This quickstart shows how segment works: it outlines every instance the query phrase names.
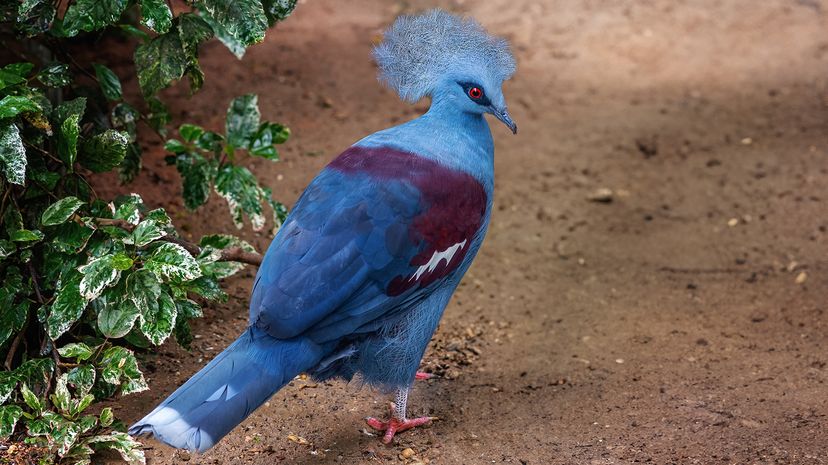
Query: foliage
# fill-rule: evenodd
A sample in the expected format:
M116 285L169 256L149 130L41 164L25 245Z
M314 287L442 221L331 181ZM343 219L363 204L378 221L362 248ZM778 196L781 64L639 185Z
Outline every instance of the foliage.
M172 338L186 347L192 339L189 320L202 316L204 303L227 298L219 282L245 267L229 251L255 252L251 245L230 235L208 235L197 245L182 239L164 208L149 209L137 193L110 199L99 198L87 179L95 174L116 170L122 183L132 181L141 171L140 123L145 123L158 135L165 136L171 117L156 93L187 75L193 92L201 87L204 77L198 62L199 45L215 36L240 58L246 47L263 40L267 28L291 13L296 0L200 0L187 2L191 10L175 15L165 0L71 0L62 6L58 0L22 0L0 4L0 35L13 36L10 52L26 58L0 69L0 310L0 408L0 441L22 441L42 455L37 463L88 464L94 451L111 448L131 463L144 463L143 453L109 408L99 407L99 401L148 389L135 354ZM286 141L289 129L261 119L255 94L241 96L230 103L223 134L187 123L178 126L178 137L166 141L167 159L180 172L185 205L193 211L208 201L213 190L227 201L233 221L240 228L246 215L255 230L268 224L265 213L272 210L273 228L279 227L287 211L240 161L242 154L278 161L277 145ZM75 57L71 50L87 48L95 40L97 49L105 49L112 36L126 37L134 47L134 60L140 94L136 103L102 53L83 53L89 62Z

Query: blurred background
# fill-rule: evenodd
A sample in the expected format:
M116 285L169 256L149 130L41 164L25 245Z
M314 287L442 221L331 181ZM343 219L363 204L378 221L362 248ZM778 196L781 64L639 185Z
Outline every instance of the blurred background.
M817 0L624 0L403 2L306 0L239 61L217 40L204 44L200 62L206 76L203 90L192 100L185 82L161 93L176 122L190 122L215 130L223 129L226 105L238 94L257 92L263 118L289 125L293 134L277 164L254 158L247 166L289 206L324 164L364 135L414 117L427 109L427 101L408 106L377 82L370 49L397 15L437 7L473 16L492 32L511 40L519 71L503 88L520 132L516 136L494 123L497 186L492 228L479 256L457 293L429 350L423 366L443 378L417 383L411 402L412 414L440 416L433 426L402 434L391 448L368 435L362 417L385 413L387 397L355 385L320 386L300 379L282 391L205 456L189 458L157 446L147 451L151 463L260 464L285 463L582 464L649 463L825 463L828 434L828 314L828 229L828 2ZM245 328L252 270L231 283L231 298L195 323L192 352L167 343L147 368L150 391L121 401L117 414L135 420L228 344ZM177 171L165 165L162 144L144 136L145 169L132 186L118 187L114 177L100 177L96 187L102 196L138 190L150 207L165 206L176 224L196 238L207 232L235 232L221 201L211 202L193 215L183 208ZM128 92L138 93L130 55L110 59ZM246 228L238 234L263 250L270 238Z

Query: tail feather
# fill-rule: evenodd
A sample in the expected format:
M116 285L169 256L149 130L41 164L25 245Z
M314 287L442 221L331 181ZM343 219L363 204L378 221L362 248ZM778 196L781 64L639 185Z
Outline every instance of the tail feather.
M298 374L315 366L325 354L319 346L306 339L278 340L252 327L146 416L130 427L129 432L134 435L149 434L173 447L202 452L210 448L276 392Z

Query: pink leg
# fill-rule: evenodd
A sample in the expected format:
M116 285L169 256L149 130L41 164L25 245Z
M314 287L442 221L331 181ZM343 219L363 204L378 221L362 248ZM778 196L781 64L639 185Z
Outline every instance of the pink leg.
M418 371L415 376L416 381L417 380L426 380L434 378L437 375L435 375L431 373L422 372Z
M429 423L430 421L438 419L435 417L422 417L411 419L406 419L405 414L408 392L408 388L403 388L398 390L396 397L397 403L391 403L391 418L387 421L383 421L373 417L366 418L366 423L372 428L376 430L385 432L382 441L386 444L390 444L396 433Z

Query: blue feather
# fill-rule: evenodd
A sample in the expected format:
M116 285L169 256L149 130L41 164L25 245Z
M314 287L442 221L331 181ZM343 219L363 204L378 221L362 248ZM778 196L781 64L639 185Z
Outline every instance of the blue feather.
M324 353L323 348L306 339L278 340L254 328L249 328L244 334L146 416L130 427L129 433L135 435L152 434L162 441L176 448L204 451L211 447L288 382L301 372L317 364Z

